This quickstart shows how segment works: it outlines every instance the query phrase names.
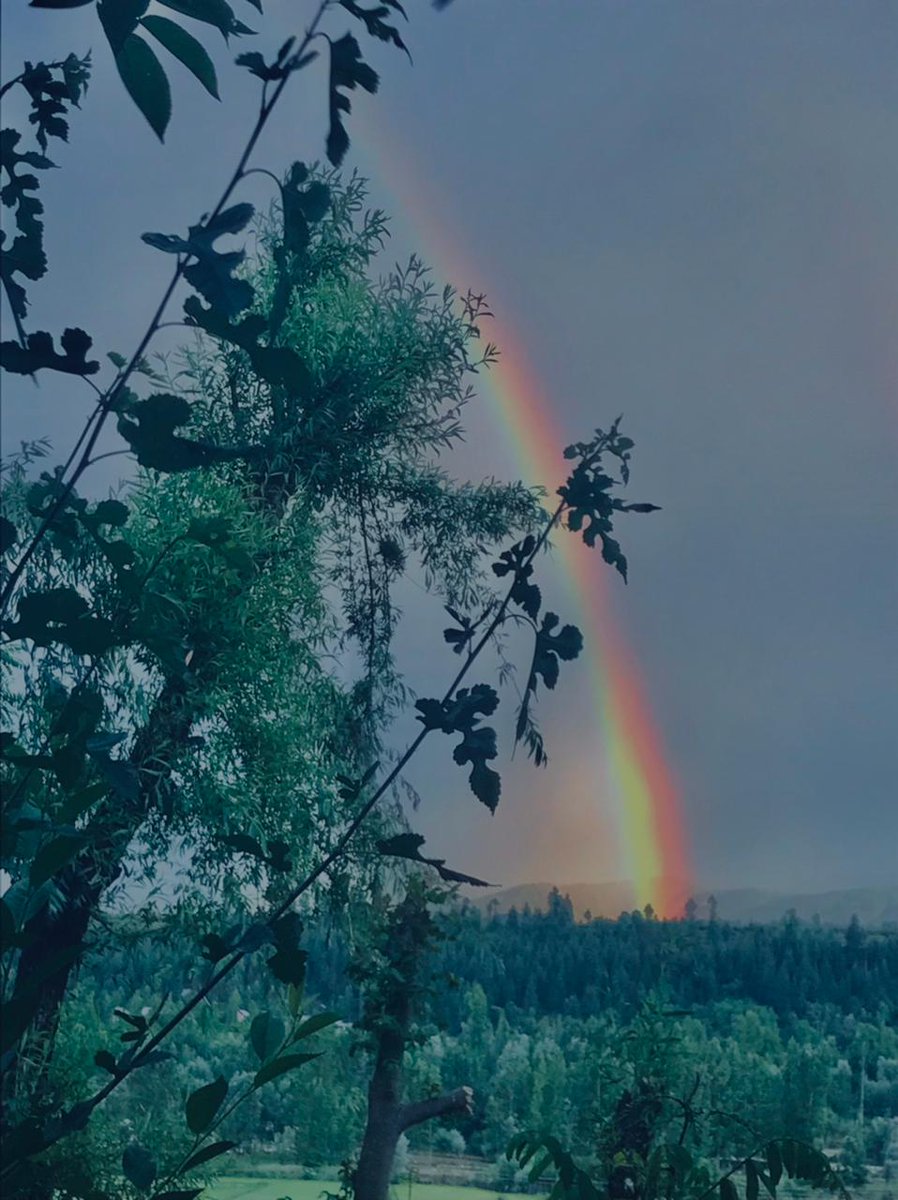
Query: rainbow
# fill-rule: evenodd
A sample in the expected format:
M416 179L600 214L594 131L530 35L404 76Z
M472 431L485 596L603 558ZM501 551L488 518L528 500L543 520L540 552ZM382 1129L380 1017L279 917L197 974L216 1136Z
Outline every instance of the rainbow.
M619 876L632 883L635 903L642 907L650 903L659 916L678 917L693 886L687 839L674 773L666 757L636 660L613 614L608 587L612 570L576 536L565 533L555 539L555 554L563 566L562 583L584 636L589 678L598 732L594 779L596 802L609 812L614 823L618 847ZM493 316L488 339L500 348L499 361L480 377L479 393L501 436L507 441L522 479L548 486L563 479L570 470L561 453L567 440L554 422L551 402L514 331ZM392 203L392 213L401 212L426 250L426 260L441 278L463 285L482 276L482 270L466 269L463 254L450 242L444 222L436 220L437 206L428 200L425 182L411 174L396 146L387 145L383 130L364 121L354 145L363 158L364 173ZM587 438L592 431L585 428L580 436Z

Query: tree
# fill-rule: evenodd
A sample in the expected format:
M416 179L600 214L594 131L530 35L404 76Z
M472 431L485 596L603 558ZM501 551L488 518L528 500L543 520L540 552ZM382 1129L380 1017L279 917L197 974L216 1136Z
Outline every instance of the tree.
M399 687L391 669L392 589L407 555L428 560L432 586L456 604L471 585L479 546L533 518L532 498L519 487L454 485L431 466L432 450L455 436L474 332L469 315L454 316L451 295L435 296L418 269L373 285L363 275L383 228L377 215L353 230L363 194L358 181L344 191L333 177L326 189L332 208L322 214L302 258L303 288L281 315L281 342L305 353L314 338L331 349L316 365L315 392L330 397L326 419L303 417L309 406L254 373L243 351L192 353L178 378L196 391L191 429L198 444L213 434L238 437L251 425L260 448L251 461L162 476L142 472L132 493L125 548L132 557L127 580L108 571L109 546L83 536L69 557L41 551L26 574L28 584L85 590L100 581L109 623L127 612L123 641L98 661L79 703L93 703L128 753L114 760L134 788L93 806L82 852L64 867L58 887L67 899L34 915L18 971L24 982L51 948L78 945L138 838L145 871L167 855L173 839L190 839L190 871L208 886L267 886L273 896L285 862L308 866L315 824L331 821L340 804L335 776L353 773L360 755L376 752L378 732ZM21 712L18 734L38 725L49 679L56 690L80 686L70 662L47 647L37 662L19 659L30 702ZM363 645L363 673L347 692L323 666L322 654L339 650L351 637ZM24 525L39 493L53 483L47 478L21 489L16 517ZM452 514L458 558L450 564L436 547L448 512ZM323 600L323 589L338 586L343 600L343 629ZM365 394L366 439L353 453L359 389ZM239 390L244 402L232 421L220 415L225 396ZM142 672L125 697L114 690L134 662ZM58 1009L70 965L61 969L48 1008ZM300 422L304 429L300 456L289 448ZM117 520L128 511L118 499L105 507ZM351 346L336 335L350 318ZM324 575L319 564L327 555L337 564ZM243 870L237 875L228 869L236 851ZM142 574L137 596L130 576ZM310 181L306 195L325 185ZM92 847L103 843L102 863Z
M365 962L355 968L366 987L365 1015L362 1025L371 1038L374 1063L368 1090L367 1120L357 1165L352 1178L355 1200L387 1200L397 1145L401 1136L415 1127L433 1119L471 1111L473 1094L469 1086L414 1100L403 1099L403 1063L412 1028L412 1022L426 983L424 968L426 954L440 935L429 906L445 898L445 894L426 889L419 879L410 880L404 898L388 911L374 954L368 953Z

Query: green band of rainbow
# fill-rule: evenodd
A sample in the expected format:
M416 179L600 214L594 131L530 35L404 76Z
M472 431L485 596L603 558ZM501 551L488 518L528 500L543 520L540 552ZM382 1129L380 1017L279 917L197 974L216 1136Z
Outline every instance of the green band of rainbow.
M618 875L632 882L635 902L641 907L650 903L660 916L679 916L692 887L692 874L677 787L654 722L638 667L613 613L608 593L610 568L578 538L566 533L557 536L555 552L563 565L562 582L575 614L570 614L583 631L596 727L594 760L584 785L614 822L618 846ZM496 318L490 322L489 339L500 347L500 361L482 376L479 390L500 434L512 450L518 472L525 481L550 487L568 473L562 451L566 440L556 427L548 397L513 331ZM437 205L428 199L425 181L409 171L394 144L387 147L385 133L366 124L356 144L366 151L366 173L393 204L393 215L400 211L423 246L428 264L444 279L463 288L483 273L464 270L464 256L450 243L444 223L436 221Z

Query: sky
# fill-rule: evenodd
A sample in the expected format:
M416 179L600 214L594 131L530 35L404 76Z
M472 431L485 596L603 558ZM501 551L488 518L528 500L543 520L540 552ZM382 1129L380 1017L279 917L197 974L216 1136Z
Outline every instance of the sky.
M373 198L392 213L396 258L416 249L442 280L485 290L562 435L573 441L621 413L636 444L631 491L664 509L622 527L631 583L608 580L609 620L639 667L653 724L678 793L696 885L817 890L898 883L898 216L898 8L889 3L548 0L456 0L444 13L412 0L407 38L414 62L380 46L369 51L383 78L378 96L356 98L348 163L371 175ZM7 6L4 12L3 75L20 60L93 47L94 81L45 189L52 285L34 288L34 325L56 329L78 317L102 349L127 350L165 280L167 262L138 241L143 230L181 231L211 204L248 122L252 84L216 53L225 101L219 106L172 68L175 116L162 148L125 97L91 8L51 13ZM619 819L596 771L604 751L591 702L588 665L580 661L539 710L553 760L546 771L503 763L504 797L495 818L476 805L445 744L432 747L410 775L423 799L412 819L432 850L458 867L501 883L603 881L622 877ZM4 443L49 432L62 451L89 402L67 380L17 384L5 380ZM311 70L275 120L256 161L276 171L323 151L323 80ZM469 438L449 464L457 475L515 477L521 463L488 395L471 408ZM434 693L451 668L427 611L409 595L401 650L413 688ZM238 13L263 31L252 48L275 48L299 5ZM549 574L546 591L562 613L568 595ZM263 181L255 179L246 197L267 204Z

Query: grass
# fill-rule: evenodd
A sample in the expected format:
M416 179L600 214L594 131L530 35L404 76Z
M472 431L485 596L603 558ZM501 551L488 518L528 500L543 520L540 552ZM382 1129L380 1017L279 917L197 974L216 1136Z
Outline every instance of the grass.
M316 1180L262 1179L245 1176L222 1176L208 1192L209 1200L295 1200L318 1200L323 1190L336 1191L339 1185L335 1182L329 1182ZM413 1183L410 1190L408 1183L402 1182L391 1189L391 1200L498 1200L498 1193L478 1188L445 1185Z

